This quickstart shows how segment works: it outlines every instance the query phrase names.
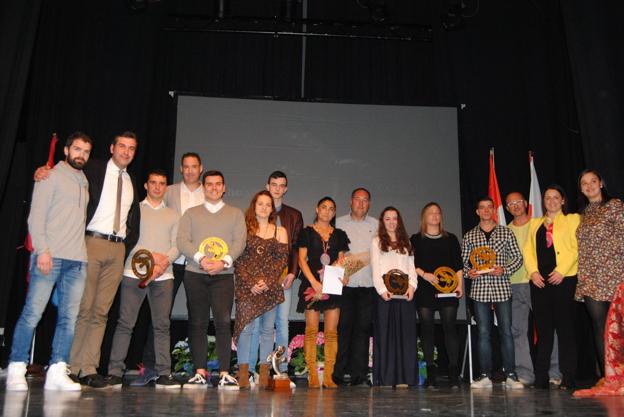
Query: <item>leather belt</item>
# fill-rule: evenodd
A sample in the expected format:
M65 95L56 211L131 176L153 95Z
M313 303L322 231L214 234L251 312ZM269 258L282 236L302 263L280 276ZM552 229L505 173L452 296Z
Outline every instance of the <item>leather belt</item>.
M114 235L103 234L98 232L90 231L86 231L85 233L86 235L98 238L117 243L121 243L124 239L122 237Z

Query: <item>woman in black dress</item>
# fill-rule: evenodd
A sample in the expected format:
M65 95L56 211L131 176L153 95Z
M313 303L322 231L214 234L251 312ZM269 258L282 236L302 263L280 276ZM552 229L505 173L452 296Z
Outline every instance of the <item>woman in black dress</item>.
M348 250L349 241L345 232L333 227L336 210L335 201L329 197L324 197L318 203L316 209L316 218L313 224L304 228L299 235L298 248L302 282L299 289L299 301L297 307L297 311L305 314L305 334L304 353L308 369L309 388L320 388L317 370L317 361L316 342L321 312L324 316L325 351L325 365L323 383L324 388L334 388L338 386L333 382L332 377L337 351L337 327L340 313L339 306L340 296L336 295L322 295L322 281L321 274L325 265L329 265L341 259Z
M441 208L435 201L425 205L421 212L421 219L420 232L414 235L410 239L414 252L414 259L416 270L418 274L418 290L416 294L416 302L421 325L421 333L424 355L427 366L427 378L425 382L425 387L436 387L436 369L433 358L434 354L434 314L438 309L444 333L446 348L449 360L449 380L452 387L459 387L458 370L458 344L456 330L456 320L458 304L458 300L463 294L463 276L461 252L459 241L455 235L444 230L443 225ZM449 267L455 271L459 281L455 292L458 297L448 298L436 298L436 294L441 293L433 284L438 284L439 280L433 273L437 268L443 266Z

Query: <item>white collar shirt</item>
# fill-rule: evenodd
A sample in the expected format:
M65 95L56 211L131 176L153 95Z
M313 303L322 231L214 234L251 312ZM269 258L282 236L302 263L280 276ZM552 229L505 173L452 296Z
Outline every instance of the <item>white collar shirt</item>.
M336 219L336 227L343 230L347 235L350 241L349 248L349 252L353 254L358 254L364 252L369 252L372 240L377 235L378 225L378 220L367 215L365 218L359 221L353 219L349 213ZM370 265L368 265L349 277L348 287L373 287L372 273Z

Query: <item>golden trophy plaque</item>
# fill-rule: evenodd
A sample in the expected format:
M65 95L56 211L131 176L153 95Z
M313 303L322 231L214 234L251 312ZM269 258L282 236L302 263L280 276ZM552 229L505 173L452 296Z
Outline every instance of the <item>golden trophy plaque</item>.
M409 285L409 278L407 274L402 271L398 269L392 269L384 274L383 279L385 285L392 299L407 299L406 293L408 289Z
M228 253L229 247L223 239L216 237L209 237L202 241L199 247L199 252L207 256L210 261L218 261L222 260Z
M149 250L145 249L140 249L136 251L131 260L131 266L132 270L136 277L140 280L139 287L144 288L148 285L151 279L155 265L155 261L153 255Z
M491 248L487 246L482 246L476 248L471 251L470 256L470 261L473 268L477 270L477 274L481 275L486 274L493 271L496 263L497 256L495 251Z
M455 271L451 267L441 266L436 269L433 273L438 279L438 282L432 284L440 293L435 295L436 298L457 297L457 294L453 291L458 287L459 281Z

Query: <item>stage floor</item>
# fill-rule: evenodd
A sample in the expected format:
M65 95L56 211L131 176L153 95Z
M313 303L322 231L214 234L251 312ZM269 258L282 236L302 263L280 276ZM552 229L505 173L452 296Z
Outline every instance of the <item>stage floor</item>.
M213 388L205 390L157 390L152 387L95 390L91 389L75 393L43 391L43 380L30 380L31 391L20 393L6 392L4 388L5 380L1 377L0 402L3 417L43 416L48 417L72 416L76 417L149 416L155 417L166 416L216 415L235 416L307 417L316 416L330 417L337 416L503 416L607 416L611 417L624 416L624 397L609 397L601 399L575 399L567 392L556 390L547 391L534 389L516 390L505 390L500 384L491 389L471 390L467 384L458 389L442 388L437 389L341 388L334 390L311 390L302 386L290 393L276 393L258 390L236 391L219 391Z

